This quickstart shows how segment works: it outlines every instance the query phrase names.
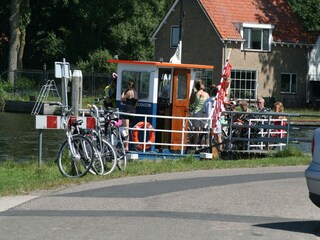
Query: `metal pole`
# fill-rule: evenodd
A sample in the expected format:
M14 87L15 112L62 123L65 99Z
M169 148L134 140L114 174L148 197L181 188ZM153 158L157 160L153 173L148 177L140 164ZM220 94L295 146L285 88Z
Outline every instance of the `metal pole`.
M68 106L68 99L67 94L68 86L68 82L67 77L66 77L68 73L65 72L66 68L65 67L66 63L64 58L63 57L62 68L61 67L62 75L62 103L64 106Z
M43 140L42 142L43 136L43 129L40 129L39 131L39 135L38 150L39 148L38 157L38 166L40 167L42 164L42 146Z

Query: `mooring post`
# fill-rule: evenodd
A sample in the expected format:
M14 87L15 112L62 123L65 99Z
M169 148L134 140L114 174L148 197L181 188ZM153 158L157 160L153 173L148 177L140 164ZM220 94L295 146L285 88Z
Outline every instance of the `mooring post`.
M82 92L83 84L82 75L82 71L80 70L74 70L72 78L72 105L71 105L74 109L77 116L78 114L78 110L82 108Z

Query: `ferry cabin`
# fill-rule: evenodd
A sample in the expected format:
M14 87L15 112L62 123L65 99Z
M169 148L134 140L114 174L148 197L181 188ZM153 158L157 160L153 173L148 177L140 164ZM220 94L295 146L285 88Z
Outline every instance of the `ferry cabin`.
M189 114L190 97L192 92L194 83L198 78L198 73L202 71L208 71L212 74L213 66L193 64L181 64L164 62L142 61L116 60L108 60L108 62L117 64L117 75L118 73L116 99L118 108L122 113L123 105L121 98L121 94L126 90L129 80L133 80L135 89L138 97L136 112L138 114L152 115L156 117L149 117L147 122L151 124L153 129L157 129L172 130L167 132L161 131L155 131L155 142L162 143L181 144L182 140L182 134L174 130L181 131L183 126L182 119L176 118L158 118L154 115L178 117L187 117ZM140 116L136 116L130 124L130 129L140 122L144 122L144 118ZM170 150L180 150L181 146L170 146ZM150 144L147 150L153 150L157 145ZM131 143L131 149L138 150ZM140 140L144 138L139 137Z

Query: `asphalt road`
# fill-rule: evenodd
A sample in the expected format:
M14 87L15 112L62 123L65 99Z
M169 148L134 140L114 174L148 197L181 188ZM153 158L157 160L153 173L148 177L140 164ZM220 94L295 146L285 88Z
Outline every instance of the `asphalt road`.
M117 179L71 187L53 192L38 193L20 198L28 201L22 203L18 201L13 205L21 203L13 207L8 203L14 199L0 198L0 205L7 206L8 210L3 208L0 214L0 239L8 240L13 239L44 239L48 240L55 239L115 239L119 240L134 239L167 239L174 240L178 239L189 240L199 239L203 240L210 239L273 239L289 240L302 239L320 239L320 210L312 204L308 198L308 192L304 175L305 166L298 167L287 167L198 171L179 173L165 174Z

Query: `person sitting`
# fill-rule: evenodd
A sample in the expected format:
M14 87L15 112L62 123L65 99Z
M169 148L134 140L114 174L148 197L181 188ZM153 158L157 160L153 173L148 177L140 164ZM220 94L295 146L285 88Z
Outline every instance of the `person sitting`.
M247 121L248 114L244 113L239 114L235 115L235 121L233 121L237 124L241 124L242 125L246 123ZM249 105L247 101L245 100L240 100L239 102L239 106L241 110L241 112L253 112L249 109Z
M278 101L274 103L274 112L279 113L283 113L284 111L284 107L282 102ZM285 117L286 116L282 116L280 115L276 117L279 119L284 119Z
M270 110L270 109L265 107L265 102L264 98L260 97L258 98L256 104L257 102L257 112L269 112Z
M277 125L286 126L286 120L285 122L286 117L285 116L277 115L273 117L275 120L273 122L274 125ZM284 107L282 102L278 101L274 103L274 112L279 113L283 113L284 111ZM274 137L278 137L282 138L286 136L286 131L283 129L276 129L275 132L277 132L271 135Z

